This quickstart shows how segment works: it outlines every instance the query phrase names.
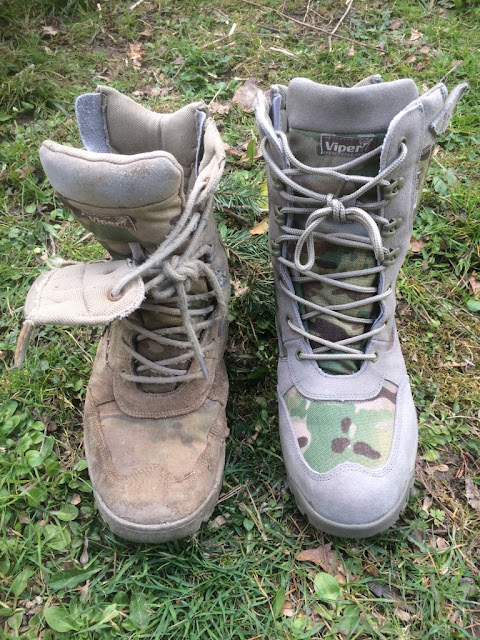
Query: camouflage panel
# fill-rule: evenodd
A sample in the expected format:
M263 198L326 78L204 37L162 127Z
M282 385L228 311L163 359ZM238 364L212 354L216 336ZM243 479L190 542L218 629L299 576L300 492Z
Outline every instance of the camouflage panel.
M363 154L381 145L385 137L383 133L358 135L352 134L328 134L292 129L289 133L289 142L293 153L298 160L312 167L335 167ZM324 240L316 240L315 245L316 259L312 271L321 275L372 268L377 264L372 251L358 248L342 247ZM374 318L378 312L377 305L370 304L341 312L351 317L353 321L345 321L324 314L320 314L304 322L305 329L314 335L335 342L351 337L360 335L369 329L370 325L355 323L355 318ZM313 281L295 285L296 294L321 306L345 304L369 297L373 294L364 294L348 291L338 286ZM354 191L357 187L354 183L345 185L344 181L313 176L299 176L295 179L302 185L322 193L332 193L337 196ZM319 361L319 366L331 375L346 375L358 371L362 361L351 360L333 361ZM378 283L376 274L344 279L341 282L364 287L374 287ZM361 175L374 176L378 171L378 156L361 166ZM362 352L366 349L366 340L350 346ZM365 200L377 200L376 193L364 195ZM305 222L306 216L296 216L295 223L301 227L300 221ZM338 223L338 232L348 231L348 226ZM306 247L300 259L306 262ZM293 259L293 247L290 247L289 260ZM311 310L304 307L300 311L304 313ZM312 348L317 348L318 344L312 342ZM358 173L358 168L351 171Z
M345 462L354 462L370 469L380 469L386 462L390 453L393 437L397 385L387 381L380 392L373 400L354 402L318 402L305 399L295 387L291 388L284 397L299 445L307 463L317 472L324 473Z
M321 275L366 269L375 266L375 258L372 252L360 249L339 247L324 240L319 240L314 243L316 259L312 271ZM351 317L353 321L346 321L324 314L320 314L304 322L305 329L315 335L334 342L364 333L370 326L355 322L355 318L373 318L377 312L375 303L347 310L341 312ZM326 306L345 304L367 297L372 294L364 294L346 290L339 286L320 282L312 281L296 285L296 293L317 305ZM332 374L349 374L357 371L362 362L353 360L339 361L332 360L320 362L322 370ZM350 284L365 287L371 287L376 286L377 276L373 275L359 276L340 280ZM365 347L365 341L350 346L362 351ZM306 260L306 255L302 255L302 260ZM312 343L313 348L320 345ZM303 307L302 312L308 311Z

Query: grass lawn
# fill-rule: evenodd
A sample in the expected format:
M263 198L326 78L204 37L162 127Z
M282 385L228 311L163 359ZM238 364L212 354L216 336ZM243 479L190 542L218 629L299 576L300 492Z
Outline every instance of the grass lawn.
M361 1L273 0L140 1L11 0L0 11L0 376L0 638L50 639L126 639L299 640L304 638L369 639L435 639L480 638L480 405L479 346L480 280L479 94L480 8L474 0ZM43 328L32 341L23 369L11 370L27 287L53 255L84 261L103 258L105 253L56 198L41 169L37 151L44 138L78 146L73 104L76 96L104 82L154 109L170 111L200 97L210 104L227 147L227 170L217 195L219 228L229 253L234 292L227 360L231 386L228 414L231 428L222 496L210 522L188 540L155 546L127 544L110 533L97 515L83 453L82 406L100 329ZM331 537L313 530L299 513L286 484L277 429L275 385L277 348L273 314L274 296L266 233L248 233L264 216L264 163L257 153L258 139L253 114L230 99L250 77L263 89L301 75L328 84L350 85L377 71L387 80L411 76L423 90L442 80L450 87L467 80L471 85L433 159L416 222L410 252L399 280L398 325L419 415L420 443L414 494L396 526L384 534L360 542Z

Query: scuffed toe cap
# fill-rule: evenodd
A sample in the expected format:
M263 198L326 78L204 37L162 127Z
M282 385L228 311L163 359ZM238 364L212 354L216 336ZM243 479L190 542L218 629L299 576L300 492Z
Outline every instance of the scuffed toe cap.
M225 438L228 432L223 411L219 403L207 399L200 411L175 419L158 421L145 419L133 419L122 414L115 402L108 402L97 408L87 393L85 413L85 444L90 474L98 507L102 516L114 533L125 539L137 542L160 542L180 538L196 531L211 514L215 506L221 486L225 454ZM196 428L190 428L193 421Z

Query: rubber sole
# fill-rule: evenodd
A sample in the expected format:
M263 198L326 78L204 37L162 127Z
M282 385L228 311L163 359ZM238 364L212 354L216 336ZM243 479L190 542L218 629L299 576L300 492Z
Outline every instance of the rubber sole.
M215 480L214 487L203 503L191 514L187 517L174 522L155 524L141 524L132 522L119 517L108 508L96 491L93 492L101 516L112 532L121 538L132 542L143 543L163 543L187 537L197 531L203 523L209 519L212 514L217 503L222 484L223 470L223 465Z
M302 514L306 516L313 527L326 533L340 537L361 539L376 535L385 531L395 523L407 504L412 486L414 481L414 474L412 474L410 481L407 483L405 492L390 511L379 519L362 525L356 524L351 525L335 522L323 517L314 510L301 491L289 475L288 482L296 501L298 507Z

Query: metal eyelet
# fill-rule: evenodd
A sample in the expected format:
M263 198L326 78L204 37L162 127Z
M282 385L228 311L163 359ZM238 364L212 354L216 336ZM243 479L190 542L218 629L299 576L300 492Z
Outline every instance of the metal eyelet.
M384 200L388 201L392 199L396 196L398 192L405 184L405 178L402 176L398 177L398 178L391 180L389 185L382 188L382 194Z
M389 266L393 264L401 253L401 251L400 247L397 247L396 249L390 250L385 258L382 262L383 267L384 266Z
M115 302L119 300L124 296L124 292L122 290L117 296L113 296L111 291L107 293L107 297L109 301Z
M381 237L388 237L393 236L396 230L401 227L403 223L403 219L398 218L396 219L390 219L388 223L383 224L381 227Z
M302 361L302 359L300 357L301 353L302 353L300 349L297 349L295 353L295 357L298 361Z
M210 264L213 263L213 262L215 258L215 251L213 247L211 247L204 255L204 260L205 262Z

